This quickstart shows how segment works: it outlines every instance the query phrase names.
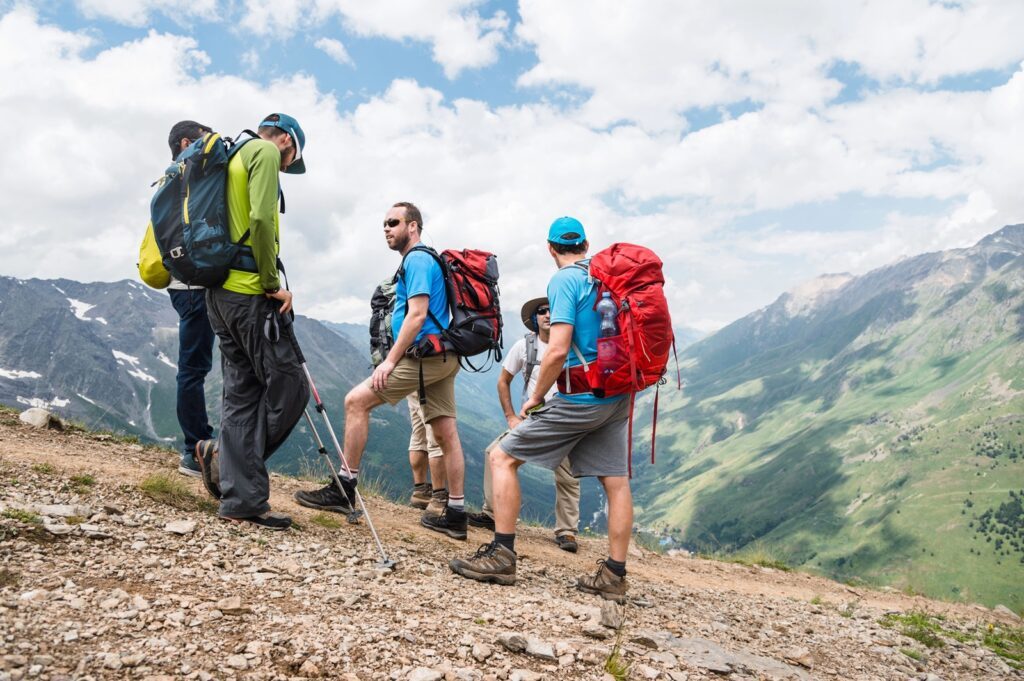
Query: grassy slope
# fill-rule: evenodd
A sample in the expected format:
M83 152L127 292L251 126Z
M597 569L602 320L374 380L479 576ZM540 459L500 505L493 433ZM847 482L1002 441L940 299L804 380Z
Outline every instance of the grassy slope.
M1021 442L1019 420L1024 414L1024 369L1019 342L1020 267L1012 267L955 296L925 287L900 301L904 308L898 316L877 318L864 327L855 314L835 321L827 332L837 341L831 352L793 342L749 361L718 365L716 373L699 374L685 396L664 394L658 441L668 450L655 470L647 470L637 486L643 523L668 525L690 544L705 550L735 550L761 540L774 545L793 563L843 579L859 578L945 597L1024 607L1024 552L1006 543L998 553L968 526L972 516L1008 501L1010 489L1024 489L1024 458L975 456L987 433L996 432L1005 449ZM963 501L970 496L976 506L967 509Z

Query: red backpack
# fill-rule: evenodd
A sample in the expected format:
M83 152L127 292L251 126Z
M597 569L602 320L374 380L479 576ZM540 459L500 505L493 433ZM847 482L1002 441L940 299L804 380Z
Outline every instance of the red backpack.
M599 362L591 362L586 373L590 386L603 383L604 397L630 393L629 440L630 476L632 446L633 412L636 393L661 382L666 370L670 353L675 353L674 335L667 300L664 294L663 263L653 251L643 246L625 243L616 243L594 255L589 262L588 274L597 284L597 301L607 291L619 310L617 319L620 336L598 339L600 353L602 343L615 343L614 353L623 360L612 373L599 377ZM654 463L656 427L659 394L656 388L652 422L651 462ZM681 386L677 360L677 377Z
M418 245L411 250L421 250L431 255L439 263L444 276L451 319L448 327L439 334L425 336L411 351L416 356L423 357L452 351L472 371L482 370L469 362L468 358L485 353L496 362L502 359L502 327L498 283L498 269L496 256L488 252L477 250L445 250L440 254L425 245ZM396 276L404 276L404 260ZM430 314L435 324L443 325Z

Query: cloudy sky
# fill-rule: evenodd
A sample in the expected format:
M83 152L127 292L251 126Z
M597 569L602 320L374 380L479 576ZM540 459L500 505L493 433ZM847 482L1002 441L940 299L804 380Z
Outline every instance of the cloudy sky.
M307 175L283 178L289 209L282 221L282 247L300 312L335 321L364 321L373 285L393 271L398 258L385 247L380 223L389 204L410 199L424 210L427 241L438 248L479 247L499 254L504 302L511 309L542 291L553 267L543 244L548 223L566 213L583 220L595 247L626 240L654 247L666 263L675 322L709 331L762 306L799 283L824 272L861 272L924 251L967 245L1005 224L1024 222L1024 42L1012 27L1024 26L1024 3L1016 0L930 2L926 0L851 1L522 0L518 3L465 0L194 0L189 3L113 0L0 2L0 115L7 140L0 170L0 275L89 280L132 279L153 182L169 161L165 135L173 121L192 117L230 135L278 109L297 117L307 132Z

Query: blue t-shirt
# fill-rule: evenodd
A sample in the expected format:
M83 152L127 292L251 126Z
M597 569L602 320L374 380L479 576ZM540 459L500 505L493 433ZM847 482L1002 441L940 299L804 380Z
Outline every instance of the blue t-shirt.
M418 341L428 334L439 334L443 328L447 328L450 320L446 288L443 273L440 266L433 256L421 250L411 250L406 257L404 264L404 276L399 277L396 286L396 300L392 318L392 336L397 339L407 312L408 299L421 295L429 295L428 315L414 342ZM435 319L443 325L439 327Z
M588 281L587 271L575 265L571 265L560 269L552 278L547 289L547 295L550 306L550 319L552 325L562 323L573 325L572 341L580 351L588 363L596 361L597 355L597 343L600 327L600 316L594 309L597 298L597 285ZM558 394L568 401L585 404L598 404L611 402L622 399L625 395L603 398L598 398L589 393L569 395ZM578 366L582 364L571 347L564 367ZM587 265L589 260L581 260L580 264Z

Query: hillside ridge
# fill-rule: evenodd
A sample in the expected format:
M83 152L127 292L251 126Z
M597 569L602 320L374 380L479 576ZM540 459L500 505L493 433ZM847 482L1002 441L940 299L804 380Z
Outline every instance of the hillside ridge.
M980 641L984 632L1018 632L1019 617L984 608L844 585L806 574L692 558L669 557L634 548L629 559L632 602L621 608L574 590L572 580L604 556L604 538L583 538L579 555L561 553L540 528L521 527L519 582L514 588L480 584L456 577L446 568L449 557L466 554L491 537L472 528L470 543L443 538L418 526L417 512L372 496L367 502L388 551L399 563L393 574L373 567L378 558L365 524L353 526L292 504L290 492L309 483L272 474L272 506L293 516L302 529L275 534L216 520L198 482L175 475L175 453L92 432L37 430L20 423L12 411L0 415L0 679L231 678L260 679L303 678L457 680L602 679L613 651L636 679L1024 678ZM899 632L911 615L935 623L942 647L930 647Z

